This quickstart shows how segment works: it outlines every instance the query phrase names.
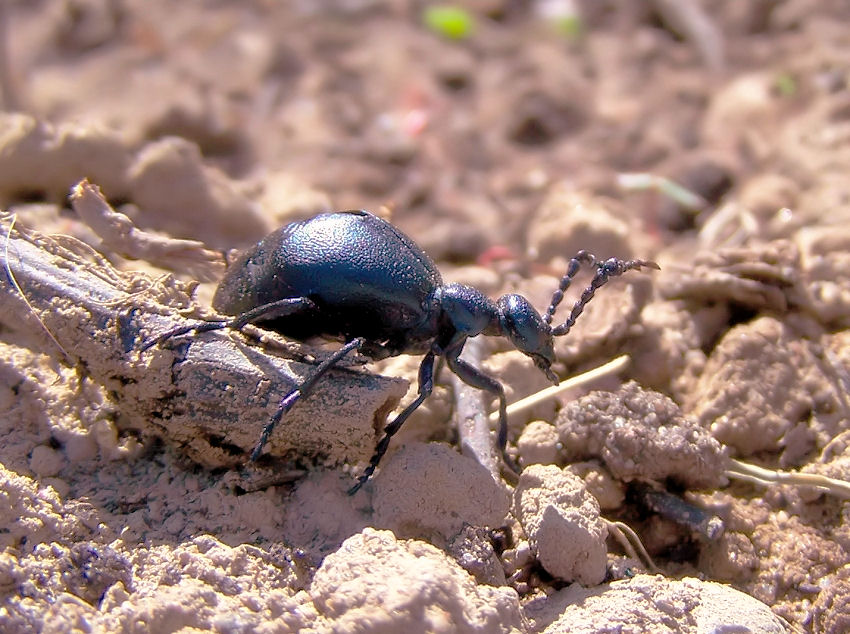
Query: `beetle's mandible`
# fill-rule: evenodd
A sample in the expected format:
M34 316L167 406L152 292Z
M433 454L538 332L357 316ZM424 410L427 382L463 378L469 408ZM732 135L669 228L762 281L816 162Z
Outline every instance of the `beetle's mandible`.
M230 268L214 293L213 308L235 318L176 328L143 345L143 350L176 335L255 323L300 341L315 336L341 339L345 344L319 365L298 387L283 398L276 413L265 427L250 459L256 461L276 425L301 397L308 396L318 380L347 355L356 352L376 360L404 353L424 354L418 373L418 397L387 425L367 468L349 492L353 494L370 478L387 449L392 436L432 392L436 357L443 357L449 368L466 383L495 395L499 402L498 445L506 465L515 470L506 454L507 424L505 391L498 381L459 358L467 338L479 335L504 336L555 383L559 381L550 368L555 359L553 338L567 334L597 289L613 277L641 267L659 268L653 261L609 259L601 262L584 250L573 257L544 315L539 314L523 296L511 293L493 301L477 289L462 284L444 284L435 263L415 242L390 223L364 210L322 214L305 221L292 223L274 231L242 255ZM595 275L562 324L552 326L552 318L572 280L583 264L595 267Z

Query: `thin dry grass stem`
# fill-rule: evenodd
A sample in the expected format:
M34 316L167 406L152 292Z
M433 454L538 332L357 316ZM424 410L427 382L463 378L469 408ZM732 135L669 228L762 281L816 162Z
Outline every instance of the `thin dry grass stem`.
M469 386L453 373L451 377L455 399L456 415L460 445L463 454L476 460L490 472L496 482L501 482L500 473L500 459L491 437L490 428L486 412L484 395L481 390ZM481 338L473 338L468 341L464 349L464 359L475 366L479 366L483 352ZM497 412L493 421L498 422Z
M565 380L555 386L550 387L524 398L512 404L508 405L507 410L508 417L526 410L555 397L568 390L588 383L601 377L616 373L625 368L630 361L630 356L622 355L603 365ZM498 413L492 413L489 418L491 422L498 422Z
M809 486L844 499L850 499L850 482L817 474L794 472L785 472L764 468L734 459L730 459L730 468L724 473L727 477L750 482L766 486L770 486L774 484L786 484L800 486Z
M622 173L617 176L617 183L624 191L645 191L650 190L663 194L685 209L694 213L704 210L709 206L708 202L698 194L667 178L647 173Z
M726 65L725 59L726 55L723 33L712 16L696 0L653 0L652 5L672 30L690 42L698 52L703 62L708 69L715 72L723 70Z
M3 247L3 261L5 272L10 283L20 296L45 333L61 353L66 363L70 366L74 366L75 364L73 359L44 323L30 302L17 280L13 272L9 263L9 246L13 229L17 218L17 214L11 214L9 225Z
M603 519L607 524L609 532L620 544L628 557L643 562L649 571L655 573L660 571L643 545L639 537L633 529L623 522Z

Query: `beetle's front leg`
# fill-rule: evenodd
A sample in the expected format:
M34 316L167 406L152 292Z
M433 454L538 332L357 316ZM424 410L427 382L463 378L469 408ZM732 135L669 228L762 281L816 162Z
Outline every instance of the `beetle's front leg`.
M519 469L508 455L506 450L507 440L507 423L506 398L503 386L495 379L489 376L479 369L458 357L463 347L463 341L450 347L446 352L446 361L450 369L467 385L489 392L498 398L499 406L499 426L497 434L497 444L505 466L515 474L519 474Z

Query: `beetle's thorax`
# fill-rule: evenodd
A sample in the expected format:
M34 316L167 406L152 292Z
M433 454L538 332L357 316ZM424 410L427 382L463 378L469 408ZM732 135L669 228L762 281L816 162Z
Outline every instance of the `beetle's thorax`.
M499 334L499 311L497 306L490 298L474 287L454 283L438 287L434 292L434 301L439 307L443 320L451 325L455 331L469 337L473 337L483 333L490 334Z
M457 333L471 337L481 334L506 337L519 350L533 359L538 368L553 379L550 367L554 360L554 350L552 329L524 296L514 294L504 295L495 302L474 287L458 284L449 284L435 289L434 300L439 307L443 321L448 322Z

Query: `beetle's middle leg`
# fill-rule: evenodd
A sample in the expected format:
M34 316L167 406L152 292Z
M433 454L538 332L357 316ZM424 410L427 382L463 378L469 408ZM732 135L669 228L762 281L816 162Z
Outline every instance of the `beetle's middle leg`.
M420 365L418 380L419 385L417 398L412 402L389 424L384 428L384 436L379 442L369 464L354 486L347 491L349 495L354 495L371 476L387 449L391 438L401 427L406 420L422 403L433 391L434 379L433 381L435 354L432 350L425 355Z
M351 340L320 363L316 368L300 385L290 392L281 400L277 410L272 418L266 425L261 434L260 439L251 454L250 460L254 461L258 459L274 428L288 411L303 397L309 395L318 380L350 353L359 349L363 346L365 339L361 337Z

